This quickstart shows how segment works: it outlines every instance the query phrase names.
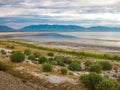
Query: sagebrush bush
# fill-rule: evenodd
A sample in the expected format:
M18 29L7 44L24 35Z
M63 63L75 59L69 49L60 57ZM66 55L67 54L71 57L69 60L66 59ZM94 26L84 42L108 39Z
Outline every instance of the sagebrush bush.
M47 56L40 56L39 59L39 64L41 64L47 62L49 60L45 57Z
M81 76L80 79L81 81L82 79L82 81L86 86L92 90L95 90L95 88L97 85L97 84L101 82L103 78L102 76L96 73L89 73L91 74L86 74Z
M81 65L79 63L73 62L68 66L68 70L69 69L73 71L78 71L82 70Z
M64 66L64 57L62 56L55 56L54 59L57 63L57 65Z
M74 61L69 57L65 57L64 59L64 63L69 64L70 64Z
M54 53L53 52L49 52L48 55L49 56L53 57L54 55Z
M36 52L38 51L34 52L35 57L37 58L41 56L40 52Z
M31 54L31 50L29 49L25 49L24 52L26 55L30 55Z
M85 61L85 66L89 67L90 66L93 64L90 60L86 60L88 61Z
M7 48L14 49L16 47L13 45L7 45Z
M11 54L13 55L10 56L11 61L14 62L21 62L25 60L25 54L20 51L13 51L15 52Z
M34 54L30 54L28 57L29 60L35 60L35 55Z
M42 66L43 71L47 72L52 71L53 65L51 63L45 62L47 63L43 63Z
M4 63L0 62L0 71L6 71L7 69L7 67Z
M65 65L63 60L56 60L57 64L57 65L64 66Z
M120 56L114 55L113 58L115 60L120 60Z
M81 64L81 60L74 60L74 62Z
M92 72L100 73L102 69L101 65L99 64L95 64L91 65L89 70Z
M0 52L2 53L0 54L6 54L6 51L2 49Z
M67 74L68 73L68 69L66 68L61 68L60 70L63 75Z
M97 84L96 89L99 90L120 90L119 85L116 81L110 79L104 78L101 82Z
M102 61L98 62L102 67L103 70L111 70L112 68L112 64L107 61Z

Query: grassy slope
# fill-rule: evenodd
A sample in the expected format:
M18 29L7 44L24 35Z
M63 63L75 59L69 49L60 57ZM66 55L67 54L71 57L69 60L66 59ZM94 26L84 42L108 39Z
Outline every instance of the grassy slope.
M18 44L29 48L37 49L50 51L64 53L70 54L78 56L83 56L96 58L101 59L105 59L114 60L118 60L119 61L120 60L120 56L116 55L104 54L99 54L84 52L79 52L71 50L60 49L56 48L51 48L40 46L39 46L32 44L24 42L15 41L5 40L1 40L0 42L9 42Z

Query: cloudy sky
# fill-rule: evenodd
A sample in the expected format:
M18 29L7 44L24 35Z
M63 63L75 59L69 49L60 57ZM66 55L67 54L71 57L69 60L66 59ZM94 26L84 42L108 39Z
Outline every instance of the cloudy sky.
M5 25L16 28L20 28L26 26L26 25L39 24L62 24L69 25L67 24L73 25L77 25L86 27L95 26L107 26L120 27L120 0L0 0L0 25Z

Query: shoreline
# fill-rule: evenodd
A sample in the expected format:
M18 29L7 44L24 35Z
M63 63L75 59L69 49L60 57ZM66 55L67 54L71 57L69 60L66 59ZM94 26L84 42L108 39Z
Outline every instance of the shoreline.
M49 33L47 32L38 32L40 33L36 32L11 32L9 33L0 33L0 39L10 40L14 40L28 42L40 45L51 47L61 48L70 49L81 51L85 51L99 53L105 53L116 54L120 54L120 49L119 47L109 46L101 46L103 45L99 46L101 45L97 46L99 45L94 45L79 43L75 42L77 43L73 42L63 42L65 41L61 42L55 41L57 42L53 41L55 42L50 41L50 42L45 41L47 42L42 42L30 40L24 39L15 39L13 38L17 36L18 37L33 35L36 34L34 35L42 33Z

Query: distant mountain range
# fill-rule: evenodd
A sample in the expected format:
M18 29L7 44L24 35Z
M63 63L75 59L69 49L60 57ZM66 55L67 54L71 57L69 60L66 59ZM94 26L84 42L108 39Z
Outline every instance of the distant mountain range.
M91 27L87 28L73 25L50 25L44 24L46 25L33 25L27 26L23 28L18 29L14 29L7 26L0 26L0 32L12 32L16 31L21 32L38 32L36 31L40 32L38 31L44 32L42 31L51 32L67 32L71 31L75 32L80 31L103 31L101 32L108 31L120 31L120 28L114 27L109 27L101 26Z
M14 29L7 26L0 26L0 32L10 32L14 31Z

